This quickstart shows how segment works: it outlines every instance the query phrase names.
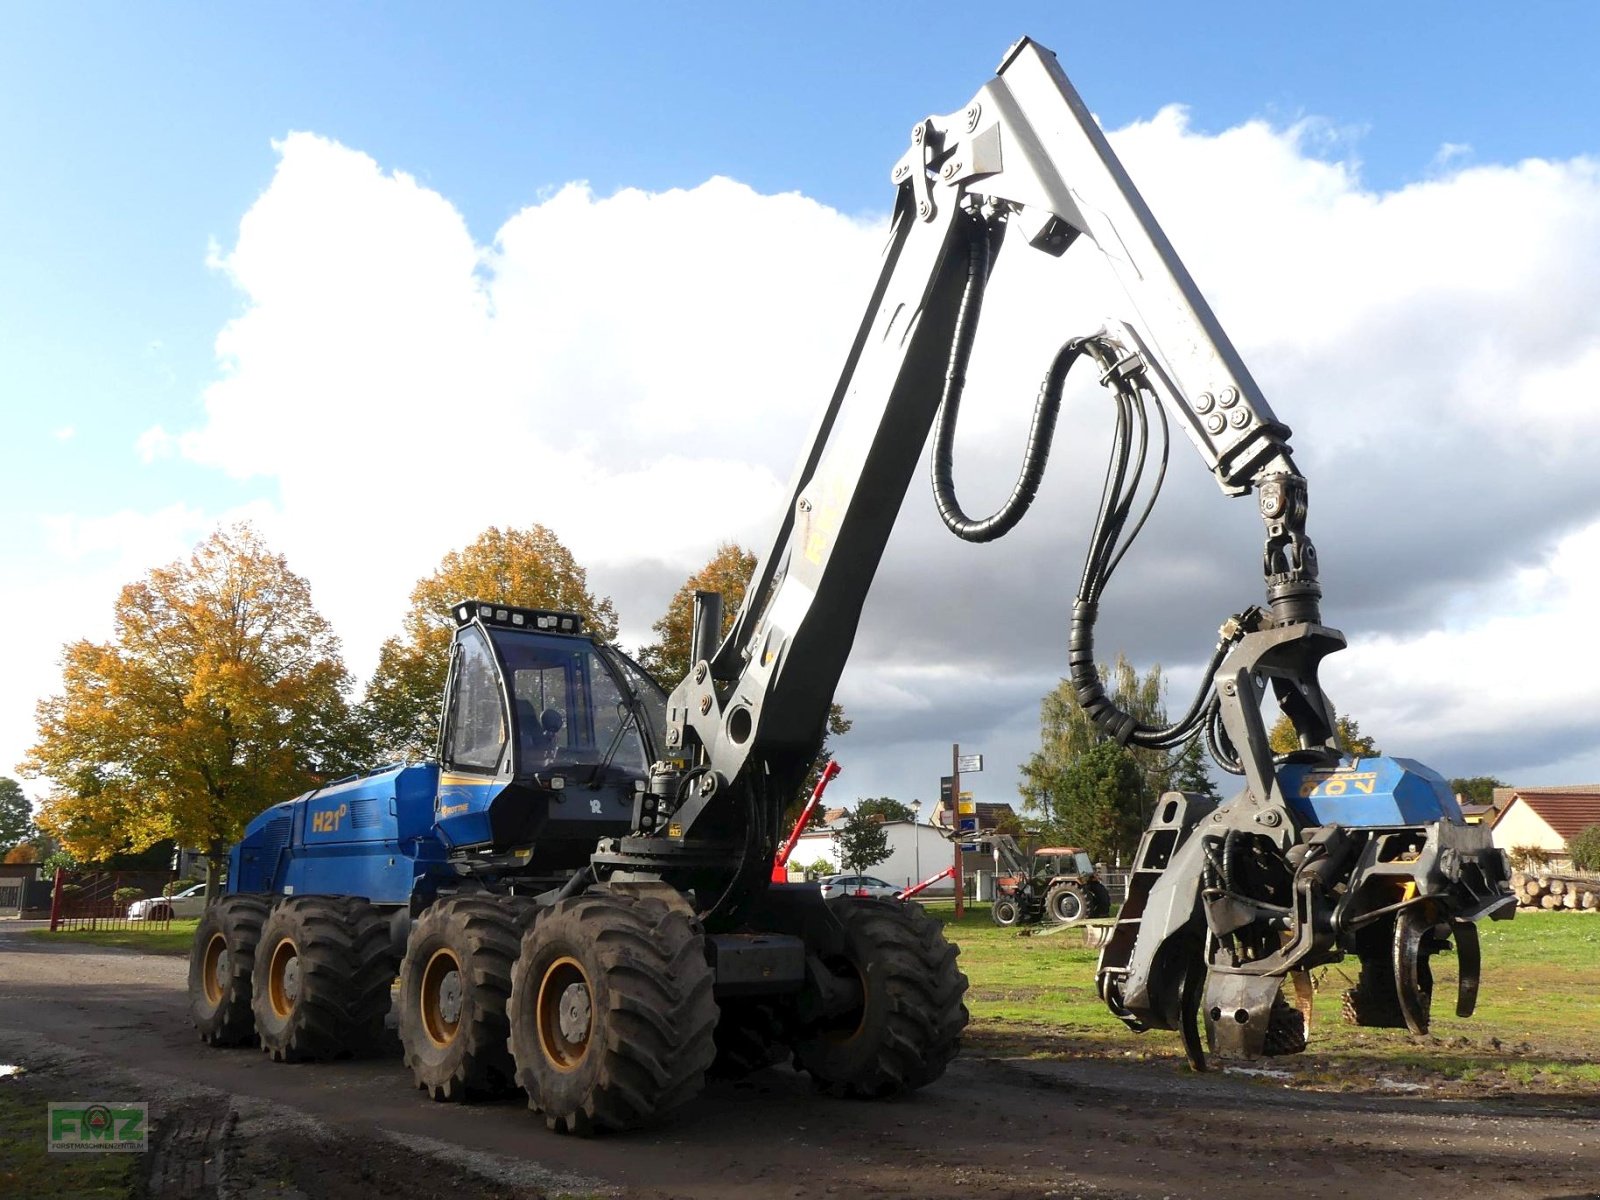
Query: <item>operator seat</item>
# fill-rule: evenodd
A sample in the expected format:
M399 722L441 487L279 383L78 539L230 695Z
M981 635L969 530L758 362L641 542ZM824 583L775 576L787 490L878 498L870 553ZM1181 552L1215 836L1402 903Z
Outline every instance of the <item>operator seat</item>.
M547 716L555 710L548 709L541 715L530 700L519 696L516 700L518 732L522 763L528 768L539 769L548 764L555 747L555 739L548 730ZM559 713L557 713L557 728L559 729Z

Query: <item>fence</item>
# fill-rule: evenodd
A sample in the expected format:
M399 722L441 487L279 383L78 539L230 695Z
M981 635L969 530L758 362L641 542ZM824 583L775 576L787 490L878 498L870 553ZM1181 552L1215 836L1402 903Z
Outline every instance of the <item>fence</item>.
M117 900L115 894L118 889L138 885L132 882L133 876L119 873L97 873L77 878L69 882L65 870L57 869L51 901L50 928L51 932L71 930L164 930L170 927L172 912L170 904L154 903L138 918L130 916L131 900Z

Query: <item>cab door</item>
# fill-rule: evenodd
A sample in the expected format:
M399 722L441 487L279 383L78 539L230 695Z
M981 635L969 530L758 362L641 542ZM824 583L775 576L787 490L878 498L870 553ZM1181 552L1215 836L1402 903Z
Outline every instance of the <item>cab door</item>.
M441 768L435 814L441 837L453 846L482 844L491 840L488 807L510 780L511 768L509 710L500 667L488 639L480 629L469 625L456 630L440 737Z

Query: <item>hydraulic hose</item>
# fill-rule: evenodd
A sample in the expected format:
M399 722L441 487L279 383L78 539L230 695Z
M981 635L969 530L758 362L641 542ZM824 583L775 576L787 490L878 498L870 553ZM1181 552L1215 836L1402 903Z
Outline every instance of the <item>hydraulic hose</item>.
M1057 358L1040 389L1024 451L1022 467L1007 500L992 515L978 520L967 515L956 498L953 480L953 452L955 432L966 381L966 372L975 338L990 269L991 246L989 225L980 217L972 217L969 245L969 262L945 376L931 459L932 485L938 510L946 527L964 540L981 543L995 540L1012 530L1032 505L1047 464L1061 399L1061 393L1070 359Z
M968 263L945 372L931 458L931 479L937 508L944 525L963 540L987 543L1014 529L1035 500L1048 460L1068 373L1078 358L1090 357L1101 370L1101 383L1111 391L1116 413L1115 437L1069 629L1069 677L1081 707L1102 733L1121 744L1168 750L1204 733L1214 757L1228 770L1233 756L1224 754L1212 679L1230 645L1218 643L1192 704L1180 719L1165 726L1147 726L1117 704L1104 685L1095 657L1093 632L1102 592L1149 517L1164 482L1170 442L1166 413L1148 384L1142 359L1103 333L1069 340L1057 351L1040 386L1019 473L1006 502L986 518L974 519L961 508L953 483L953 445L967 373L992 264L994 225L977 213L968 216ZM1159 452L1154 478L1139 516L1129 524L1149 459L1152 402L1158 424Z

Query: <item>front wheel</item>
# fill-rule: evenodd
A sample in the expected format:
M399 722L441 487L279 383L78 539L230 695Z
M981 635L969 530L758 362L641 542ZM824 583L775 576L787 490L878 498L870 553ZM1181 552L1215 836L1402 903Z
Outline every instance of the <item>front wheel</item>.
M541 913L523 937L512 980L508 1012L516 1079L552 1130L579 1135L644 1126L698 1094L716 1054L714 1035L718 1014L702 928L690 912L655 899L599 890L561 901Z
M1007 927L1015 926L1020 921L1020 907L1016 899L1010 896L997 896L991 904L991 917L996 926Z
M531 901L525 898L476 895L443 899L426 909L412 926L400 972L399 1030L406 1063L418 1085L435 1100L457 1100L500 1092L513 1085L515 1071L508 1046L509 1028L506 1013L512 974Z
M963 999L968 980L955 964L959 951L946 940L939 923L918 906L878 900L842 899L828 905L844 931L842 947L824 963L840 978L859 986L859 1005L808 1031L795 1046L795 1065L811 1074L818 1088L833 1095L880 1098L912 1091L938 1079L957 1052L968 1015Z

